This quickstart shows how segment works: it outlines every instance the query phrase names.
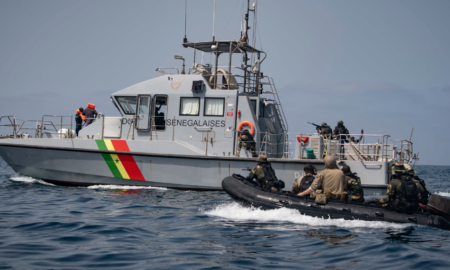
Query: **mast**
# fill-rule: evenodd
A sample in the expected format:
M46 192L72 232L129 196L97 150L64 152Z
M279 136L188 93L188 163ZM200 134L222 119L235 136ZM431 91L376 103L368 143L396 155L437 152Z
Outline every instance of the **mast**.
M245 27L243 36L241 38L243 37L243 41L248 44L248 31L249 27L248 27L249 9L249 1L251 0L247 0L247 8L245 16ZM246 92L247 76L247 68L248 56L246 51L244 54L244 85L243 89L245 93Z

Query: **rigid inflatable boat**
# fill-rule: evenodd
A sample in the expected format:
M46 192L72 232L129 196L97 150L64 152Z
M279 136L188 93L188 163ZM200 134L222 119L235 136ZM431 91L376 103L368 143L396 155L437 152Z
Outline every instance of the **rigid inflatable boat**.
M240 203L264 209L275 209L283 207L297 209L303 214L310 216L337 219L353 220L355 219L369 221L381 221L399 223L409 223L426 225L446 230L450 230L450 222L444 217L426 212L402 213L386 209L378 206L344 201L329 200L326 205L322 205L315 203L315 199L306 196L302 197L294 195L289 192L277 192L264 190L257 185L248 181L243 177L239 175L233 175L223 179L222 184L223 189L233 198ZM448 199L440 197L445 200Z

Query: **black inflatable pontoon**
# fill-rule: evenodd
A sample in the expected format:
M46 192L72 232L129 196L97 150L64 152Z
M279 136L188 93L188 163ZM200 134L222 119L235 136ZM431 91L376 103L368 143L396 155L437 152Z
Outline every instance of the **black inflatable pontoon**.
M356 219L370 221L382 221L400 223L410 223L426 225L446 230L450 230L450 222L440 216L427 213L422 213L418 212L410 214L397 212L373 205L366 205L358 203L331 200L325 205L320 205L316 204L314 199L306 196L302 197L294 195L289 192L279 192L267 191L237 175L225 177L222 182L222 187L232 198L241 203L264 209L276 209L282 207L296 209L308 216L352 220Z

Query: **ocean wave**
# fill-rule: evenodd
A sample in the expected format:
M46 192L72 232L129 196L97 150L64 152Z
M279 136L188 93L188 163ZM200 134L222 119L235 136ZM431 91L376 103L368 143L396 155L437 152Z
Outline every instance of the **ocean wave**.
M168 190L168 188L157 187L145 186L131 186L113 185L93 185L86 188L91 189L103 189L114 190L118 190L141 189L147 189L164 190Z
M17 182L30 183L39 183L45 185L54 186L56 185L51 184L39 179L31 177L19 175L20 174L16 174L16 175L10 178L10 180L17 181Z
M301 214L298 210L285 208L270 210L263 210L252 207L244 207L234 201L233 203L227 203L217 206L213 209L209 210L204 210L203 212L208 215L228 219L235 221L250 221L258 223L262 223L273 222L277 223L281 222L284 223L288 222L293 224L308 225L316 227L330 227L353 228L381 228L383 229L388 228L401 229L412 226L409 224L400 224L378 221L350 220L313 217Z

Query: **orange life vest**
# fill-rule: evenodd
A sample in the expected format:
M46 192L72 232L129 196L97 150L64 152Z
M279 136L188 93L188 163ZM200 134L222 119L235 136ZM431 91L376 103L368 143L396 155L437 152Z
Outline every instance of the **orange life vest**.
M76 113L79 113L81 118L82 118L82 120L86 121L86 116L82 114L79 110L76 110Z
M95 105L90 103L89 102L87 108L90 108L95 110Z

